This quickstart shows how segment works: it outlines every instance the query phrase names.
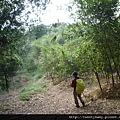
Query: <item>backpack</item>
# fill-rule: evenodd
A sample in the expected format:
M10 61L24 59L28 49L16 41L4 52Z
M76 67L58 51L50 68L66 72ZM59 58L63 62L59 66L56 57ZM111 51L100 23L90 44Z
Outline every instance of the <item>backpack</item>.
M85 88L85 84L83 80L81 79L77 79L76 82L76 92L77 94L81 94L84 90Z

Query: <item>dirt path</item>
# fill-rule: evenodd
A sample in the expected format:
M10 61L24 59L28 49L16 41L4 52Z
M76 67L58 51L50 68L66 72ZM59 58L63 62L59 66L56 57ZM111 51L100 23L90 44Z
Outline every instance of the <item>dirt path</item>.
M15 91L9 94L9 96L5 99L1 100L1 107L4 111L4 113L9 114L120 114L120 100L118 99L114 100L100 99L96 98L92 91L94 88L94 92L96 87L97 86L91 87L87 87L84 93L85 94L87 98L86 99L83 95L83 98L87 104L89 102L92 97L93 99L93 100L88 106L84 107L83 108L80 102L80 108L76 108L74 102L72 91L73 91L72 88L62 89L66 87L63 85L67 83L63 82L62 82L58 85L53 85L53 83L51 81L45 88L44 92L33 95L33 97L28 101L20 101L18 97L19 92L17 91Z

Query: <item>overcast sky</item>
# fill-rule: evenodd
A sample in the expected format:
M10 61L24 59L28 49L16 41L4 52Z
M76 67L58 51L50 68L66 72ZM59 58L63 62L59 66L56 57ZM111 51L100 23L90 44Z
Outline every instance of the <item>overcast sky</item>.
M69 9L70 10L72 11L70 13L68 10L68 5L69 6L71 5L72 7L72 3L70 3L74 0L51 0L51 3L49 4L47 4L46 10L41 10L40 8L36 9L38 8L35 8L35 12L31 12L31 14L29 14L29 21L28 19L29 23L31 19L36 20L34 19L39 20L41 19L41 22L38 21L34 23L38 24L37 25L42 23L47 25L58 22L59 19L59 22L72 23L74 22L74 18L73 20L70 16L71 13L75 13L75 8L71 9ZM30 6L26 9L26 13L28 11L32 11L31 9L31 5L27 3L25 4L28 6ZM39 15L37 16L37 18L35 14Z
M71 23L75 21L74 20L70 18L70 14L72 13L69 12L68 11L68 5L72 5L70 4L70 0L52 0L52 4L50 4L47 6L47 10L45 11L43 15L41 15L41 19L44 24L48 24L57 22L59 18L60 23L61 22ZM73 11L74 13L73 9L71 12Z

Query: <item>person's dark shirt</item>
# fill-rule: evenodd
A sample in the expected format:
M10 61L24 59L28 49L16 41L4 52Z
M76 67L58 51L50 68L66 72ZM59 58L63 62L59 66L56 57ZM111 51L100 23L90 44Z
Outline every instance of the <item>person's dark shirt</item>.
M78 77L77 77L73 79L72 82L71 87L75 88L74 89L75 91L76 87L76 80L80 78Z

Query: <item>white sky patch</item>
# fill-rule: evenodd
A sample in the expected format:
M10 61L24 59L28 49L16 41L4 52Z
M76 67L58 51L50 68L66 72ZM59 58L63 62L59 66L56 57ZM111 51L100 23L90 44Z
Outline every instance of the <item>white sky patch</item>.
M47 7L46 12L45 10L43 15L41 15L41 17L42 23L47 24L55 23L58 22L59 19L59 22L72 23L74 22L74 20L70 18L70 12L68 12L68 4L70 6L71 5L70 2L72 1L68 0L51 0L52 2L52 4L48 4Z
M29 15L29 19L27 19L27 20L30 25L31 21L36 21L33 23L37 25L42 24L49 25L53 23L57 23L59 19L59 22L69 23L73 23L74 21L74 19L70 17L71 12L74 13L75 13L75 7L71 9L67 6L72 6L72 1L74 0L51 0L51 3L47 4L46 10L41 10L41 8L39 7L37 8L36 6L34 9L34 13L32 10L32 6L30 4L26 3L27 7L28 5L30 6L26 8L26 12L28 11L32 12ZM68 9L71 10L69 13ZM41 19L41 23L40 21ZM25 15L25 12L24 13Z

